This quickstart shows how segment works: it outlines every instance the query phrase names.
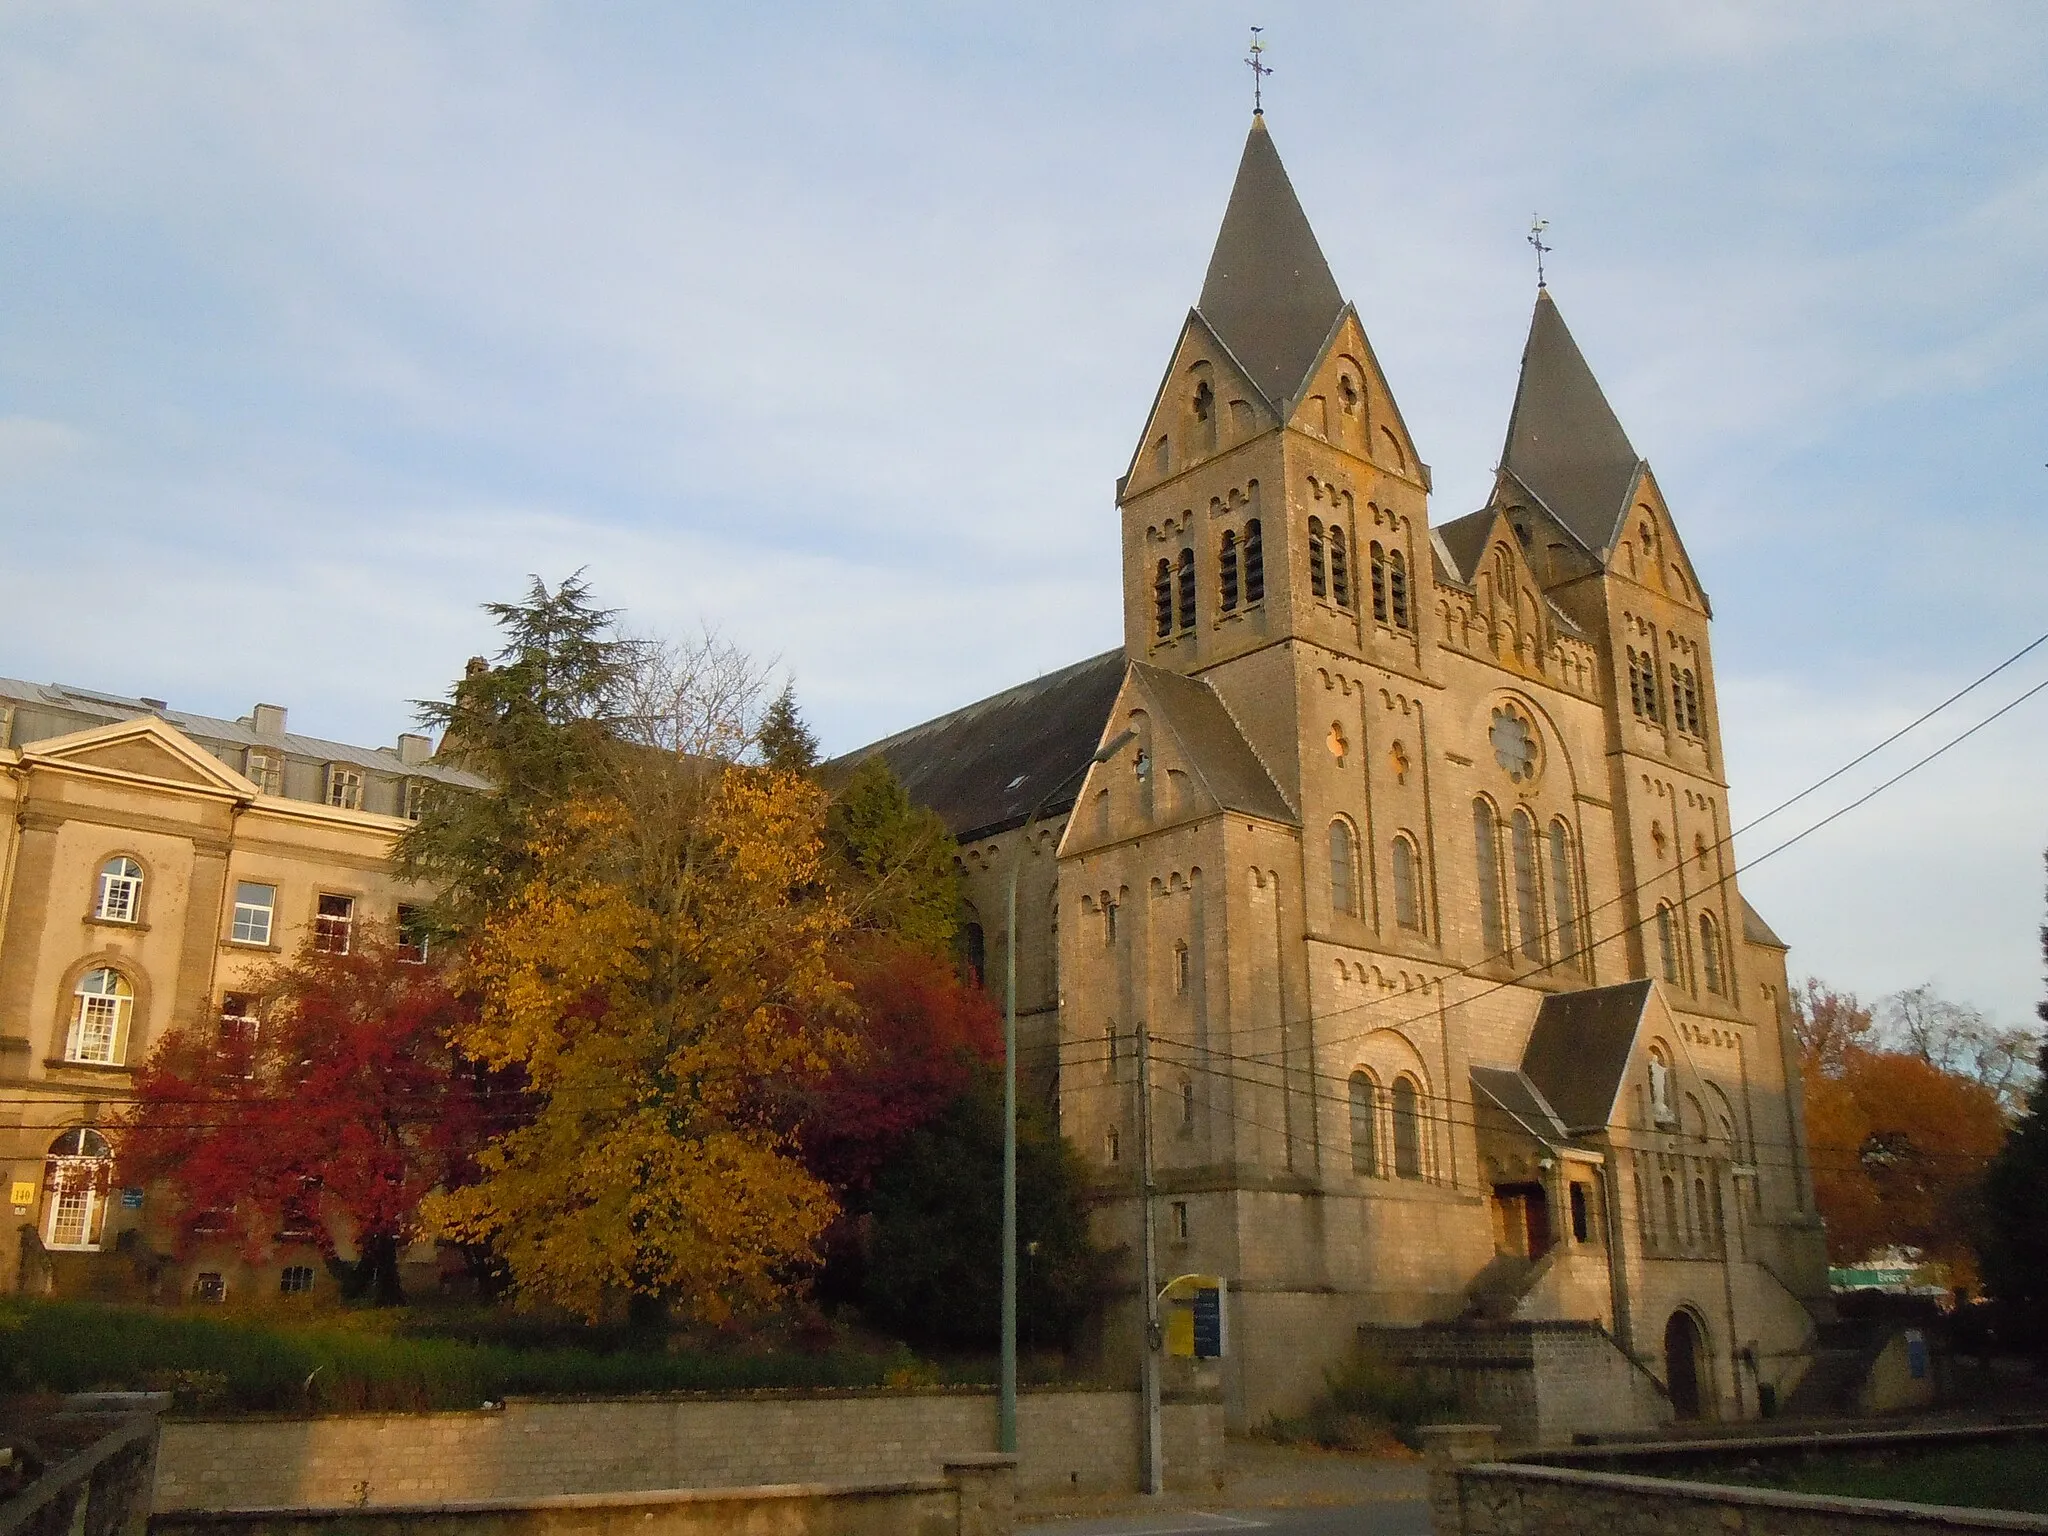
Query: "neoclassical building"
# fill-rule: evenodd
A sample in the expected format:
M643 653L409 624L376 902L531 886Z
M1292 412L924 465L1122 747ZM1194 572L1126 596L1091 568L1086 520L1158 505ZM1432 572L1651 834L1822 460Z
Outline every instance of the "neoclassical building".
M9 1196L10 1240L0 1244L0 1289L179 1298L185 1291L301 1291L329 1285L309 1244L284 1242L260 1264L223 1252L167 1269L152 1257L171 1240L154 1192L116 1184L112 1151L137 1068L169 1030L240 1034L259 1028L254 977L304 946L344 953L368 924L406 927L408 905L428 896L394 878L390 852L433 783L483 788L477 777L431 761L428 737L403 735L393 747L368 749L288 732L286 710L266 704L233 721L172 711L161 701L0 678L0 1177Z
M1734 870L1707 596L1660 486L1616 418L1548 291L1538 291L1493 492L1482 509L1433 524L1430 475L1354 307L1342 297L1261 118L1255 117L1197 304L1185 319L1129 467L1120 479L1124 646L873 745L960 837L975 957L1000 979L1005 945L1016 944L1027 1078L1100 1174L1102 1233L1136 1254L1147 1118L1161 1274L1214 1273L1228 1279L1231 1348L1221 1380L1237 1424L1297 1407L1363 1330L1395 1353L1424 1362L1523 1359L1523 1377L1465 1371L1466 1390L1533 1392L1525 1430L1549 1434L1664 1415L1753 1416L1796 1386L1827 1303L1822 1235L1809 1184L1782 943L1740 896ZM1111 1352L1137 1343L1135 1263L1104 1331ZM1021 859L1019 932L1003 932L1003 882ZM1105 764L1090 755L1128 729L1135 737Z

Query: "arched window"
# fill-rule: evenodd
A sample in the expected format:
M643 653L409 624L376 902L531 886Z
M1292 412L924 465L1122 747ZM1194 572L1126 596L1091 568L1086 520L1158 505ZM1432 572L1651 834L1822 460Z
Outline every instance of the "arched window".
M1575 893L1569 832L1564 822L1559 818L1551 823L1548 833L1553 921L1558 940L1559 960L1567 964L1575 963L1579 953Z
M1390 608L1394 626L1405 630L1412 628L1405 557L1396 549L1388 554L1388 581Z
M1331 897L1333 911L1345 913L1356 912L1354 837L1348 822L1340 818L1330 823L1329 838Z
M1188 988L1190 976L1190 952L1186 942L1176 942L1173 952L1174 988L1176 994L1184 994Z
M1173 624L1173 574L1170 562L1162 557L1157 563L1154 582L1155 630L1157 637L1165 638L1171 635Z
M1677 921L1671 907L1660 904L1656 912L1656 922L1660 969L1663 980L1676 985L1681 977Z
M1252 519L1245 524L1242 543L1243 589L1244 600L1247 605L1262 603L1264 592L1262 534L1260 520Z
M1334 601L1341 608L1350 609L1352 605L1349 564L1346 535L1342 526L1332 524L1329 530L1329 557L1331 590Z
M1226 529L1221 536L1219 550L1219 608L1223 612L1235 611L1239 600L1239 558L1236 533Z
M1391 1095L1395 1176L1406 1179L1419 1179L1423 1177L1421 1108L1417 1087L1411 1079L1402 1076L1394 1083Z
M1368 1073L1356 1071L1349 1078L1349 1102L1352 1166L1355 1173L1373 1177L1380 1176L1381 1168L1378 1146L1378 1089Z
M1393 840L1391 859L1396 926L1412 931L1420 931L1422 926L1417 854L1413 842L1404 833Z
M1695 1177L1693 1188L1694 1200L1693 1219L1696 1223L1697 1240L1702 1247L1706 1246L1709 1239L1709 1223L1710 1215L1706 1181L1703 1177Z
M1483 944L1487 958L1504 955L1507 948L1503 931L1499 874L1499 857L1496 820L1491 802L1481 797L1472 802L1479 904Z
M1384 623L1389 621L1386 557L1384 546L1378 541L1373 541L1369 547L1369 566L1371 605L1372 616L1376 621Z
M1535 825L1525 810L1516 809L1511 824L1511 842L1516 918L1521 950L1525 958L1538 963L1544 960L1544 937L1540 905Z
M51 1191L44 1232L44 1244L51 1249L89 1249L97 1247L111 1180L112 1162L110 1149L103 1135L87 1126L63 1132L51 1145L47 1154L46 1187Z
M1679 1245L1682 1231L1675 1180L1667 1173L1662 1178L1664 1217L1664 1229L1669 1245L1674 1248Z
M1707 991L1718 994L1724 990L1717 926L1711 914L1703 913L1698 918L1701 966Z
M1311 517L1308 523L1308 547L1310 588L1312 596L1325 598L1328 594L1328 579L1325 552L1323 524L1319 518Z
M126 856L120 856L108 861L100 870L98 893L94 914L96 919L104 922L132 923L138 921L143 872L138 862Z
M1192 1136L1196 1127L1196 1098L1194 1084L1190 1078L1184 1077L1179 1082L1180 1108L1181 1109L1179 1131L1182 1136Z
M1635 714L1653 723L1660 720L1659 692L1656 662L1648 650L1639 651L1630 646L1627 653L1630 671L1630 691L1632 708Z
M66 1061L105 1065L119 1065L124 1058L133 999L132 989L126 979L114 970L102 968L87 972L74 990L75 1003L65 1049Z
M1193 549L1183 548L1178 559L1178 628L1184 632L1192 630L1195 624L1196 592L1196 564Z
M1703 737L1699 692L1696 675L1692 669L1688 668L1675 674L1674 720L1685 733L1696 738Z

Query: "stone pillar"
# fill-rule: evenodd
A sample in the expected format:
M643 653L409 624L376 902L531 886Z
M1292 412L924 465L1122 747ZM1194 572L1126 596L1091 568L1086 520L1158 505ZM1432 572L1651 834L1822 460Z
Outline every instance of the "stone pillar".
M1463 1536L1464 1514L1457 1474L1460 1465L1494 1460L1496 1456L1499 1426L1484 1424L1434 1424L1419 1428L1429 1475L1429 1503L1433 1536Z
M950 1456L943 1464L944 1478L958 1491L958 1536L1010 1536L1014 1529L1018 1456L1004 1453L972 1453Z

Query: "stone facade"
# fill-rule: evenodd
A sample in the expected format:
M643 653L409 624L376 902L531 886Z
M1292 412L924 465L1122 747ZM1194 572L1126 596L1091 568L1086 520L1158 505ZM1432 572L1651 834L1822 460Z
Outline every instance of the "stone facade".
M1023 1074L1100 1176L1100 1233L1134 1258L1102 1334L1111 1355L1135 1356L1141 1167L1149 1158L1162 1279L1189 1271L1228 1278L1232 1351L1222 1379L1236 1425L1298 1408L1363 1325L1574 1320L1603 1328L1684 1415L1750 1416L1766 1383L1782 1398L1804 1369L1828 1291L1805 1150L1783 945L1741 897L1734 870L1708 599L1659 484L1628 442L1547 291L1539 293L1501 465L1486 507L1433 527L1430 477L1354 307L1342 300L1261 120L1253 126L1199 304L1187 317L1118 495L1125 627L1122 650L876 744L911 788L954 826L977 944L993 985L1004 977L1004 883L1020 864L1017 958ZM1108 665L1122 678L1106 712L1092 689ZM1022 825L1039 796L1052 824ZM1059 736L1062 708L1088 730Z
M883 1482L936 1478L949 1460L986 1452L996 1439L996 1401L986 1391L763 1392L738 1396L508 1402L501 1410L177 1420L165 1424L154 1501L159 1511L237 1507L377 1507L580 1494L827 1482ZM1133 1392L1034 1390L1020 1395L1018 1490L1025 1497L1131 1491L1139 1485L1140 1406ZM1164 1410L1166 1463L1171 1487L1213 1487L1223 1472L1222 1407L1214 1400L1170 1402Z
M276 1291L287 1266L319 1266L310 1248L253 1266L237 1254L198 1254L193 1265L148 1279L140 1230L155 1217L148 1192L113 1186L110 1137L137 1067L170 1029L242 1027L235 1014L258 972L295 952L317 927L337 946L368 925L396 925L405 903L425 899L393 878L389 854L424 786L439 782L476 787L475 777L431 763L425 737L373 751L286 733L283 709L261 705L241 722L174 714L148 701L0 680L0 1180L8 1189L14 1232L0 1247L0 1289L134 1294L167 1283L175 1294L195 1272L218 1276L225 1288Z

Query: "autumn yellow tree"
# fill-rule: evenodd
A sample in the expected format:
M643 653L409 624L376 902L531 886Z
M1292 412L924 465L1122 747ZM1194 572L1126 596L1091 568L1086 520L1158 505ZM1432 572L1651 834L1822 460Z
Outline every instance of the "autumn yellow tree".
M548 815L535 841L531 877L488 918L473 947L469 979L481 1003L474 1021L458 1028L454 1044L479 1063L523 1073L534 1101L530 1118L482 1151L478 1182L436 1197L427 1213L445 1236L494 1246L520 1295L597 1317L623 1297L662 1298L707 1318L772 1303L815 1262L818 1240L836 1211L828 1188L802 1166L778 1109L777 1085L822 1071L857 1047L847 1028L852 1011L828 961L846 920L825 884L824 792L798 775L650 745L623 745L608 763L605 793L585 794Z
M1849 1265L1888 1249L1912 1250L1928 1261L1946 1263L1956 1283L1975 1283L1974 1219L1985 1170L2005 1140L2006 1120L1997 1091L1970 1075L1941 1065L1919 1049L1878 1049L1885 1037L1853 994L1837 993L1809 979L1800 1012L1806 1119L1817 1207L1825 1220L1830 1259Z

